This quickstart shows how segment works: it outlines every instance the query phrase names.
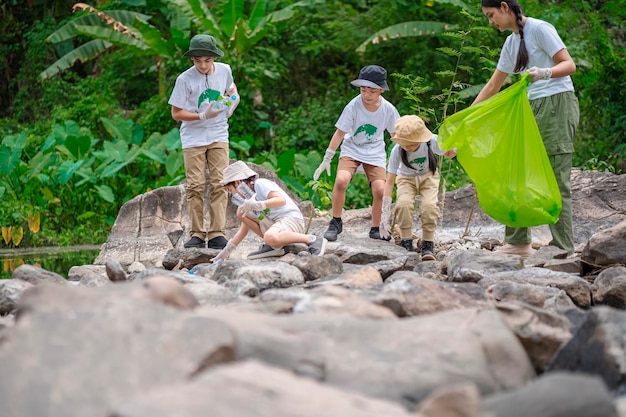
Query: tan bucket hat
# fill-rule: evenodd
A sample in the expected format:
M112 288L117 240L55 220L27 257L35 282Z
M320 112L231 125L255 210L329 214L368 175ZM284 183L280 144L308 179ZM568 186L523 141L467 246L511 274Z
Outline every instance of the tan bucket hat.
M432 138L432 133L425 125L424 121L419 117L415 115L407 115L399 118L395 124L395 134L391 139L392 141L401 145L408 146L420 143L428 142Z
M243 161L235 161L223 170L223 178L220 182L220 185L225 185L231 182L238 180L244 180L249 178L253 176L258 176L258 174L247 166Z

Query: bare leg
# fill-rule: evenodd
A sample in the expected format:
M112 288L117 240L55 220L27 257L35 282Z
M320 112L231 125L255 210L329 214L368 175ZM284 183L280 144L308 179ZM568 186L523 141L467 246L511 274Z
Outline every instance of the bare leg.
M332 209L333 217L340 218L342 214L345 201L345 197L347 188L352 178L352 176L349 171L339 170L337 173L335 182L332 193Z

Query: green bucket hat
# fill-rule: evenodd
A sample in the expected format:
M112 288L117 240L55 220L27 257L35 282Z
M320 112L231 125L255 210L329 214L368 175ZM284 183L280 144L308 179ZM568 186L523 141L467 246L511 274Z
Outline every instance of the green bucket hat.
M183 55L186 57L191 57L209 56L223 57L225 53L216 46L216 40L213 36L200 34L201 35L196 35L191 39L190 44L189 50Z

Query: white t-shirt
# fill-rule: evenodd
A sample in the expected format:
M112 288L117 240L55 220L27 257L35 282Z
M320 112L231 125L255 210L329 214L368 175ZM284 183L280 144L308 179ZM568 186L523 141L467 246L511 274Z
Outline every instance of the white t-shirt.
M416 151L407 153L407 158L409 162L415 169L408 168L402 161L400 152L402 148L397 143L393 148L390 154L387 172L398 176L409 177L417 177L425 174L431 172L428 157L428 146L426 142L421 144L419 148ZM441 155L445 153L445 151L441 149L437 141L437 135L433 134L430 141L432 151L437 155Z
M299 208L293 200L289 197L287 193L283 190L274 182L268 179L259 178L254 181L254 190L256 194L256 199L259 201L267 200L270 193L275 191L282 195L286 202L285 205L275 208L270 208L267 216L272 220L276 220L280 218L297 218L303 221L303 216Z
M529 56L529 61L525 70L532 67L545 68L553 67L556 63L552 57L558 52L566 47L552 24L538 19L528 17L523 28L525 43ZM546 80L539 80L530 84L527 89L529 100L550 96L567 91L575 91L570 75ZM517 58L520 42L520 34L511 33L507 38L503 46L497 66L498 70L510 74L514 73L514 69Z
M334 127L346 133L341 145L340 157L349 157L357 161L384 168L386 163L386 156L384 136L385 129L392 135L395 130L395 122L400 116L396 108L382 96L379 108L374 112L369 111L364 107L360 94L347 103Z
M230 66L224 63L214 62L215 70L213 74L207 76L198 72L194 65L177 77L176 82L168 103L173 106L192 112L201 113L208 109L210 101L215 101L217 97L233 87L234 83ZM228 126L228 120L226 116L228 108L215 117L205 120L183 121L180 128L181 143L183 149L199 146L204 146L217 142L229 142Z

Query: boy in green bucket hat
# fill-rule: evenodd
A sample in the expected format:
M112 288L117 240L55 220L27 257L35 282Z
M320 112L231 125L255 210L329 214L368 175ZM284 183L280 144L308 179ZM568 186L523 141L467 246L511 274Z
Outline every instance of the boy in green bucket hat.
M224 56L223 51L218 48L214 37L206 34L198 34L191 39L189 49L184 55L193 61L193 66L179 75L169 100L173 119L181 122L180 133L187 183L187 199L190 221L190 239L184 244L185 248L202 248L223 249L227 243L224 232L227 202L227 191L220 183L224 169L229 165L229 121L239 102L239 97L230 66L215 60ZM204 208L205 204L206 172L208 168L209 205L208 227L205 228ZM234 97L230 106L219 106L219 101L222 96Z

